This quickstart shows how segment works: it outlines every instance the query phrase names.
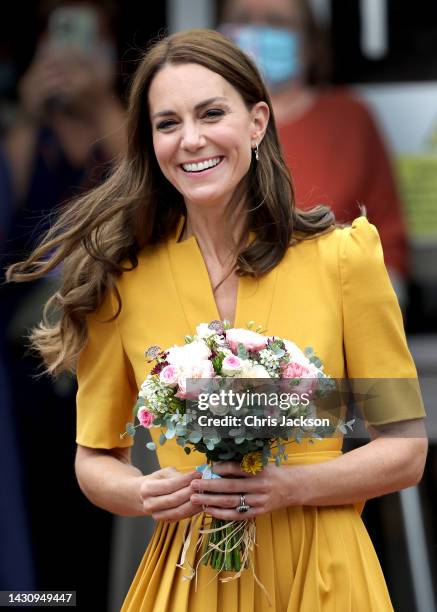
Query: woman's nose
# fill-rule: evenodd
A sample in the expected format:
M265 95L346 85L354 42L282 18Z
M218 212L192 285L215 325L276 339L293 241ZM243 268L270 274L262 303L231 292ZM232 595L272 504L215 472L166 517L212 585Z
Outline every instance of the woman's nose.
M201 131L197 125L192 124L184 127L181 144L182 148L189 150L197 150L205 145L205 138Z

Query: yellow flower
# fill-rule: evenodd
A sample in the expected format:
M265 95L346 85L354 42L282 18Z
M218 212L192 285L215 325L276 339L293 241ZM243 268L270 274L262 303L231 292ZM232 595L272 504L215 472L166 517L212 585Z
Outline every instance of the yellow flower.
M246 472L254 475L259 472L263 469L262 457L262 453L258 451L253 451L255 452L251 452L244 456L240 464L241 469Z

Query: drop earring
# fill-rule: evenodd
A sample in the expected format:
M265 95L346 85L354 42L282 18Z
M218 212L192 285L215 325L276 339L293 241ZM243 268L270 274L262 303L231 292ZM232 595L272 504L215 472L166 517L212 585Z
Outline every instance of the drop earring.
M259 152L258 143L257 143L254 149L252 150L254 150L255 158L258 163L259 159Z

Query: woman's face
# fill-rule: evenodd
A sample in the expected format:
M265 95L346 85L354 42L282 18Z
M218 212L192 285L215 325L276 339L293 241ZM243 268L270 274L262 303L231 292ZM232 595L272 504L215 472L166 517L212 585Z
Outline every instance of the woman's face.
M266 102L258 103L249 111L238 91L221 76L198 64L191 63L179 65L167 65L154 77L149 90L149 106L155 155L161 170L165 176L182 195L187 206L194 205L209 206L226 205L243 177L248 172L252 157L252 148L262 140L267 124L269 111Z

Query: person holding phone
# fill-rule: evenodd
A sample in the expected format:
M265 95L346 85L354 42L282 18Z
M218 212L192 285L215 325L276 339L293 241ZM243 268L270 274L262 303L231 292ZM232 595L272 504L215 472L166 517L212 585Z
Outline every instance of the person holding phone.
M124 109L115 92L115 70L116 50L114 36L110 28L110 18L99 4L83 3L73 1L52 10L47 17L47 25L39 40L33 60L18 84L19 105L16 120L5 137L4 146L11 167L14 198L17 205L33 210L54 206L68 194L68 190L87 180L93 161L110 162L125 151Z

